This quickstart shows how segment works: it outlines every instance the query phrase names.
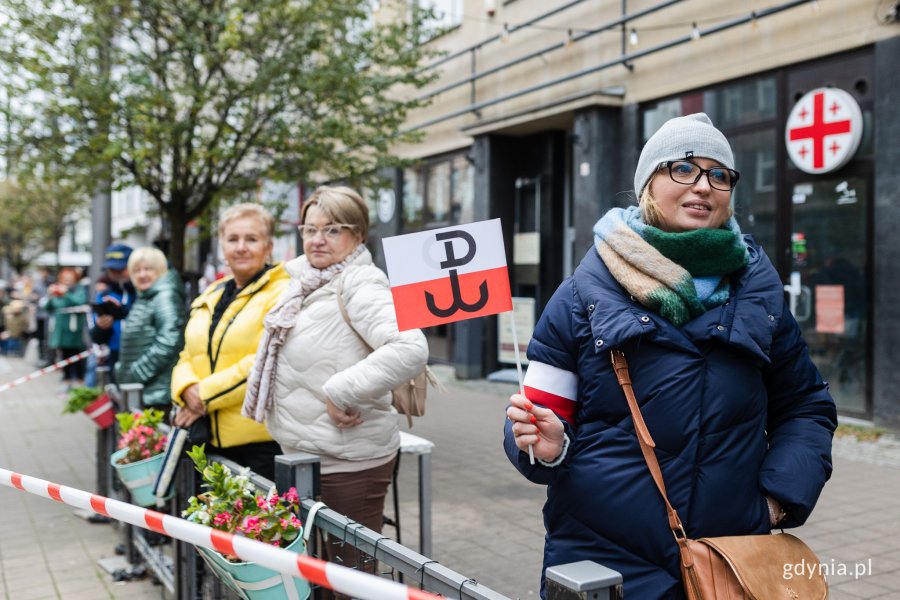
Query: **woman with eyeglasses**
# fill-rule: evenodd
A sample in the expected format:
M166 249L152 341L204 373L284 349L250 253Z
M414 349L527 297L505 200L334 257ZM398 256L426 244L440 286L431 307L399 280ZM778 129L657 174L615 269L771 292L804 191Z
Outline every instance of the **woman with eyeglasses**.
M391 390L421 372L428 359L428 346L421 330L398 331L388 277L374 264L365 243L368 235L369 209L361 197L349 187L319 187L303 205L301 231L304 255L285 264L292 281L277 304L264 319L265 330L244 402L244 415L265 423L272 436L286 453L300 451L321 456L321 498L329 507L380 533L384 502L399 447L399 419L391 400ZM347 544L338 554L345 566L359 566L355 550ZM361 566L373 570L374 561Z
M644 144L633 180L639 206L612 209L594 225L595 242L573 275L561 285L541 316L529 346L525 396L513 395L506 413L505 448L510 460L530 481L547 486L544 567L589 559L622 573L626 598L684 598L677 547L662 499L641 452L629 406L611 363L611 349L625 353L638 406L651 436L669 498L690 538L768 533L771 529L801 526L809 516L831 472L831 442L836 423L836 408L786 305L780 277L759 244L741 233L732 213L733 190L739 180L730 144L704 113L670 119ZM530 465L529 445L537 461Z
M259 204L243 203L228 208L221 214L218 226L218 236L225 262L232 275L212 284L192 302L185 332L185 344L172 374L172 401L181 408L175 413L174 424L190 429L191 442L206 442L208 453L223 456L251 469L269 479L274 480L274 459L281 451L264 426L242 416L241 411L248 376L253 365L258 344L263 332L263 317L275 304L289 281L283 263L271 264L270 259L273 247L274 217Z

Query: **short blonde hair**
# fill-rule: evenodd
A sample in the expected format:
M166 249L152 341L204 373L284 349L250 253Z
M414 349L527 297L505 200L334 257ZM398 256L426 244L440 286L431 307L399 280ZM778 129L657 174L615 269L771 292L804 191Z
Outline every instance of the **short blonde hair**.
M168 262L163 252L154 247L142 247L133 251L129 257L127 264L127 270L129 275L141 264L148 266L156 272L159 277L168 272Z
M275 229L275 220L272 214L261 205L254 203L241 203L228 207L220 216L217 230L219 237L223 237L225 228L230 222L241 218L250 217L255 217L263 224L266 234L269 240L274 239Z
M304 204L301 214L301 223L305 223L306 216L310 207L316 206L335 223L351 225L356 232L360 234L362 243L366 243L368 238L369 212L368 206L359 194L351 188L344 186L320 186L311 195Z

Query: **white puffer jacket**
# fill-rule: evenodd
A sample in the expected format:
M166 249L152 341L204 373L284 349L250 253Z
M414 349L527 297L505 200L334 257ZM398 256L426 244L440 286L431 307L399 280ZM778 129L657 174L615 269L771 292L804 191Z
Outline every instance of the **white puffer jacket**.
M419 373L427 363L428 347L424 334L419 330L398 331L391 292L386 275L374 265L367 249L334 280L312 293L304 299L296 324L289 333L278 357L274 406L269 412L266 425L273 438L283 446L345 460L367 460L380 458L395 453L399 446L399 418L391 403L390 390ZM328 416L325 403L327 397L339 408L355 407L360 411L363 422L353 428L338 429ZM338 278L342 278L344 304L356 332L343 320L337 300ZM305 258L301 257L286 264L285 269L296 278L297 267ZM375 350L370 353L360 336Z

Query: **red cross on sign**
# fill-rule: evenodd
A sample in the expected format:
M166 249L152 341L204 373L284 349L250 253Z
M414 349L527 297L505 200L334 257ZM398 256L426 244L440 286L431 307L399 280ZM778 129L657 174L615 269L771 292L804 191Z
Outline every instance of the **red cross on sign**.
M849 93L835 88L818 88L804 95L794 106L788 118L785 133L785 141L789 156L795 165L804 172L816 174L834 171L848 162L857 150L862 137L863 121L859 105Z

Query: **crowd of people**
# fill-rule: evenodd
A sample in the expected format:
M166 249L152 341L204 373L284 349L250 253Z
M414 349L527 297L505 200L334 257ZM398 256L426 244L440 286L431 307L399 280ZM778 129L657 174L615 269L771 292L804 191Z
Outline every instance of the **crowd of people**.
M739 178L730 144L703 113L671 119L646 141L633 177L638 206L611 209L594 226L595 242L574 274L561 285L540 318L528 349L527 396L513 395L506 413L505 448L511 462L531 481L547 486L545 566L590 559L622 572L629 597L682 598L677 545L635 431L634 409L640 412L653 437L662 475L689 537L747 535L803 524L831 473L830 440L836 425L835 406L784 301L780 278L760 246L740 231L731 204ZM367 250L369 216L366 202L351 188L322 186L305 201L301 216L302 256L285 263L273 259L274 218L263 206L250 203L234 205L219 215L218 240L229 273L189 300L180 277L156 248L109 247L91 303L76 271L64 268L46 288L16 284L3 302L3 352L20 351L38 306L49 314L48 345L61 357L74 355L91 343L105 347L94 362L111 365L116 381L144 384L144 404L167 410L172 424L189 430L189 439L272 480L275 455L299 451L321 456L321 500L355 521L380 532L384 502L399 447L399 422L390 391L425 368L429 349L421 330L399 332L388 281ZM626 354L638 407L629 408L610 358L610 349ZM63 374L66 385L80 385L87 373L79 361ZM357 564L353 547L326 547L346 564Z
M276 454L300 451L321 455L322 501L352 519L380 532L385 498L400 446L398 414L391 401L391 390L423 370L428 358L428 347L421 330L399 332L387 276L375 265L367 248L369 214L366 202L351 188L322 186L305 203L300 226L304 255L285 264L272 258L275 223L274 216L259 204L243 203L226 208L218 219L218 242L229 274L215 281L188 303L182 279L159 249L115 244L107 248L93 297L88 298L88 284L74 268L61 268L35 305L49 314L48 345L55 359L72 357L92 345L97 352L64 368L63 389L96 384L96 366L108 365L114 382L143 384L143 405L164 410L173 426L187 429L191 444L206 443L207 452L227 458L273 480ZM355 551L348 546L337 553L346 564L356 564ZM7 328L12 332L15 319L9 318Z

